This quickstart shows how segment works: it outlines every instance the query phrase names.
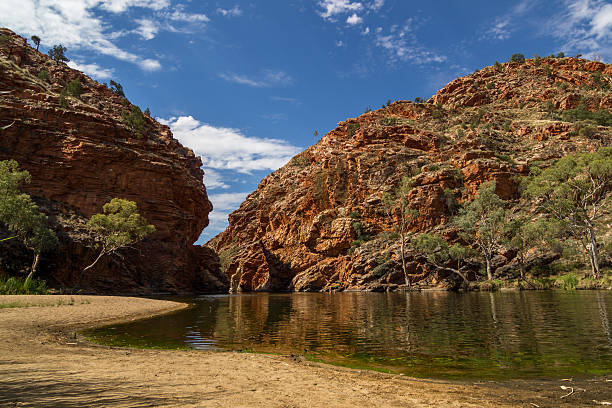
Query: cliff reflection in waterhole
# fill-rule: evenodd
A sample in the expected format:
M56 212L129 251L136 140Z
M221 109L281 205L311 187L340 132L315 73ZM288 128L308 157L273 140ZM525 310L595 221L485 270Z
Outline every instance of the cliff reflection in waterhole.
M458 293L436 292L419 293L255 294L220 296L207 296L187 300L195 303L193 308L167 316L90 331L85 334L95 341L107 344L162 348L227 349L257 352L304 355L308 359L361 368L375 369L416 376L444 378L514 378L604 374L612 371L612 340L609 317L612 313L612 293L602 291L574 292L542 291L538 292Z

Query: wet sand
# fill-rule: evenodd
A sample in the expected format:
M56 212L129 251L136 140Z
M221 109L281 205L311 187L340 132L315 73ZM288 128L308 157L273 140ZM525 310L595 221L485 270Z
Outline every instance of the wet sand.
M81 296L0 296L0 305L19 303L29 306L0 309L0 406L39 407L158 407L371 407L592 407L612 403L612 381L602 377L570 381L561 379L530 381L488 382L457 382L417 379L368 371L348 369L308 362L301 358L231 352L214 352L171 350L138 350L90 345L76 334L80 330L109 323L148 317L180 310L187 305L168 301L123 297ZM561 399L573 389L573 394Z

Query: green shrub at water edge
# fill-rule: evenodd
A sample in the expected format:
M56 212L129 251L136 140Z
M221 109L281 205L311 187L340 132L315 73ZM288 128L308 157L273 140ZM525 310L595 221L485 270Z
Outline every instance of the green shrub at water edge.
M0 295L35 295L48 294L48 290L44 281L30 278L26 279L23 279L15 277L10 277L8 278L0 278Z
M563 290L575 290L577 286L578 282L578 277L574 274L568 274L559 278Z

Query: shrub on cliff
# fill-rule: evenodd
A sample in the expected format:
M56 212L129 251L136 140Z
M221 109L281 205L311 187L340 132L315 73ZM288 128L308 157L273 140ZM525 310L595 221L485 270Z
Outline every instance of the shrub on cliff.
M141 241L150 234L155 231L155 227L147 223L147 220L139 214L137 206L135 202L123 199L115 198L103 206L103 214L94 214L87 223L87 228L90 235L95 243L95 247L100 250L99 254L93 263L84 268L81 273L79 279L79 286L86 271L94 267L101 258L105 255L111 254L120 249Z
M55 45L48 51L48 55L54 60L58 62L69 62L70 60L65 55L66 50L68 49L60 44L59 45Z
M79 79L74 79L67 85L66 90L68 94L74 97L79 98L81 95L83 91L82 85Z
M13 160L0 161L0 223L5 225L13 237L3 237L20 239L25 246L35 254L27 279L31 279L37 269L41 254L54 248L59 244L54 232L47 227L47 217L39 211L38 207L33 201L30 196L20 191L20 184L30 182L30 174L26 171L21 171L17 162Z
M110 87L111 89L116 95L124 97L125 96L123 88L121 84L112 80L110 80Z
M41 40L39 36L33 35L31 38L31 39L36 46L36 51L40 50L39 49L39 47Z
M140 132L144 131L145 127L145 119L144 115L138 106L133 105L130 113L124 111L122 114L122 118L125 123L134 130L136 131L138 136L141 136Z
M525 63L525 57L523 54L519 53L514 53L516 54L513 54L510 60L510 62Z

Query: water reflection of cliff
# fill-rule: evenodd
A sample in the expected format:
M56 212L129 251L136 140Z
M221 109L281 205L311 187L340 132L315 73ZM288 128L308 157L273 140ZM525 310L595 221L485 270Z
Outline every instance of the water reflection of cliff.
M340 355L372 355L396 358L411 355L460 358L483 359L483 364L511 365L513 360L536 367L545 364L556 364L569 359L585 360L603 358L612 359L612 347L607 316L610 312L605 302L611 294L542 292L534 293L481 293L461 294L432 293L380 294L349 293L333 294L302 294L280 295L269 294L234 296L219 299L212 336L227 347L288 353L325 352ZM212 319L201 319L207 327Z

